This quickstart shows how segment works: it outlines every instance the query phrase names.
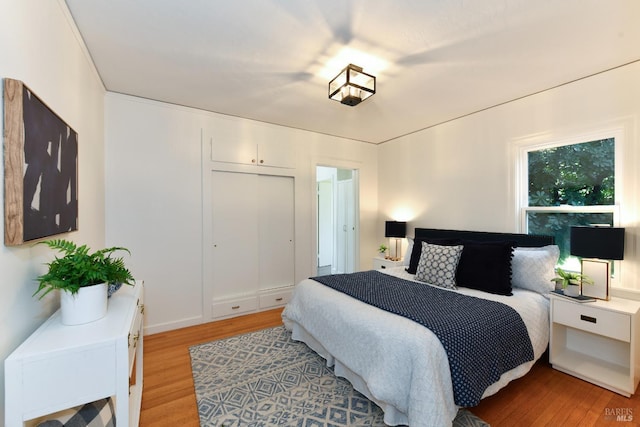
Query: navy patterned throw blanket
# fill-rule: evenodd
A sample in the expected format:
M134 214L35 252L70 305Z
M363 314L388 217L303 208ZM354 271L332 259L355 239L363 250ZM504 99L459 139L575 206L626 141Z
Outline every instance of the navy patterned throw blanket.
M313 280L374 306L412 320L428 328L438 337L446 352L450 366L455 404L464 407L476 406L487 387L498 380L503 373L533 359L533 348L525 325L519 314L512 308L502 303L482 299L391 276L377 271L367 271L355 273L314 277Z

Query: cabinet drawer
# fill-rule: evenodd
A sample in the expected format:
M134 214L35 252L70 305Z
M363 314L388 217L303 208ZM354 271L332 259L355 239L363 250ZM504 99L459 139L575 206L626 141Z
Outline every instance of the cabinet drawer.
M630 316L626 314L605 310L585 304L573 303L568 301L554 300L553 309L553 322L623 341L630 342Z
M143 304L140 299L138 299L135 313L134 318L128 336L128 349L129 371L130 375L133 368L136 350L139 342L142 337Z
M230 316L257 310L258 304L257 297L250 297L241 299L216 302L212 303L212 317L215 318Z
M292 294L292 290L283 291L275 292L267 294L260 295L259 302L260 308L264 308L275 307L284 305L288 303L290 299Z

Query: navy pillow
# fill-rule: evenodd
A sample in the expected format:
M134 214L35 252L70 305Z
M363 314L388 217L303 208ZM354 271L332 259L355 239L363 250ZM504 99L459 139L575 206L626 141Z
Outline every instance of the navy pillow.
M464 247L459 262L456 274L456 285L499 295L512 295L511 280L511 261L513 253L514 242L485 242L463 241Z
M413 249L411 254L409 266L406 271L411 274L416 274L417 267L420 259L422 248L422 242L438 245L447 246L453 246L461 244L461 241L458 239L436 238L416 238L414 241Z

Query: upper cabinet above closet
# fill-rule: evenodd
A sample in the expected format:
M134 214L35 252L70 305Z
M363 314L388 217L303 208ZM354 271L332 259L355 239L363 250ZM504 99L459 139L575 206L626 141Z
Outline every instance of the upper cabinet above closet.
M225 141L212 138L211 143L211 160L221 162L285 168L295 168L295 154L293 144L288 141L266 141L258 143L243 141Z
M291 133L274 126L254 126L249 129L233 126L221 126L204 133L205 141L209 141L211 161L244 165L263 166L281 168L296 169L296 149L295 144L291 137Z

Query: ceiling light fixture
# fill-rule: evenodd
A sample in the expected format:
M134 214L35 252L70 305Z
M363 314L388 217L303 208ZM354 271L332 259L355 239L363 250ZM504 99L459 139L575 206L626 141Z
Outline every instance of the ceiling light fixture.
M350 106L354 106L368 98L376 92L376 77L372 75L363 72L362 68L352 64L348 64L334 79L329 82L329 98Z

